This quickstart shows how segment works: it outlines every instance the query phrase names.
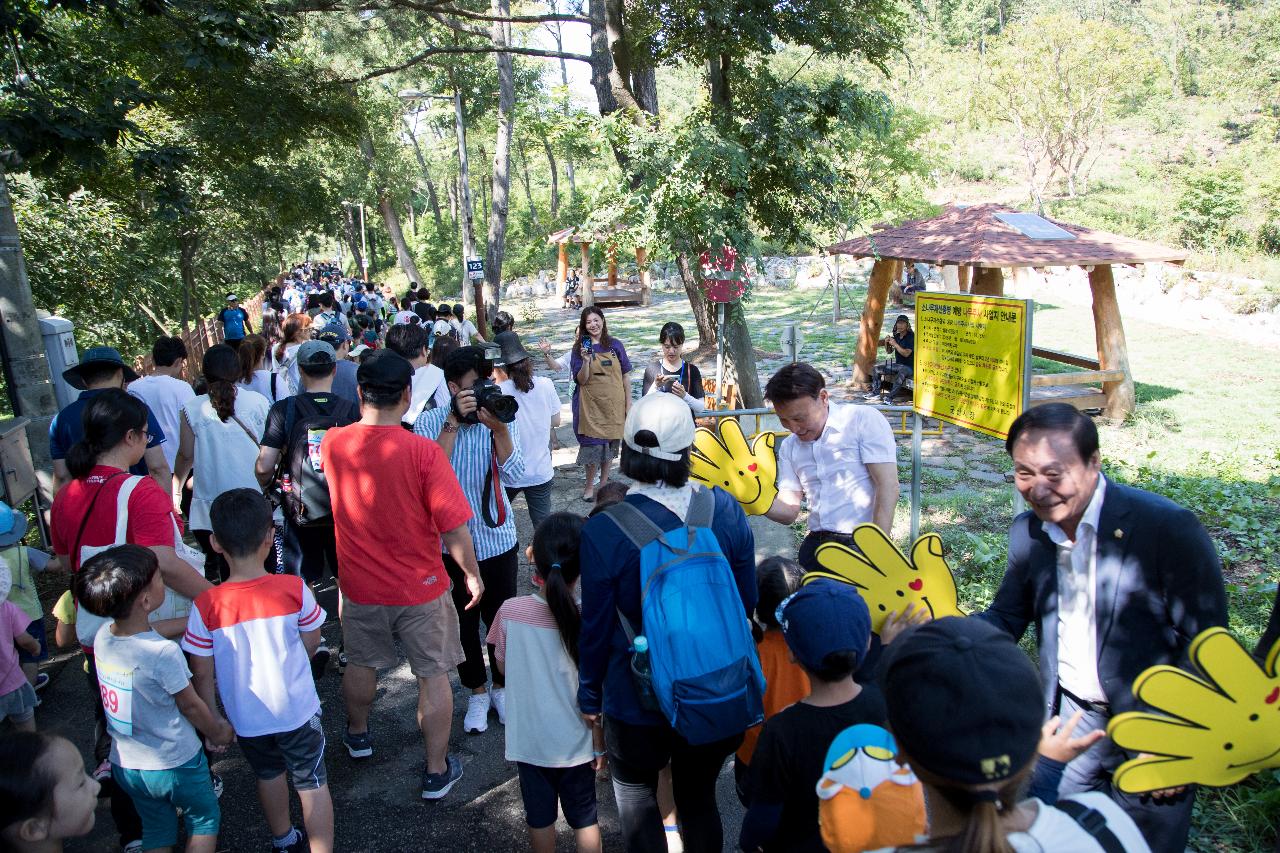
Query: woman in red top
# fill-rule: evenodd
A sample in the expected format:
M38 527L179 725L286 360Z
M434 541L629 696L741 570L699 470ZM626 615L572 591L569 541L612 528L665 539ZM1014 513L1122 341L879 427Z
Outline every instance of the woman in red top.
M84 411L84 437L68 450L66 462L72 481L57 493L51 511L52 542L61 565L78 572L82 548L115 544L117 521L117 497L130 476L128 469L142 458L149 440L146 404L121 389L109 389L96 396ZM140 477L128 499L124 541L150 548L159 557L159 568L166 586L193 599L210 586L201 573L179 557L175 546L181 530L170 496L151 477ZM98 695L97 675L91 648L85 647L87 662L86 670L96 716L95 778L101 781L110 775L108 756L111 744ZM141 837L141 822L128 796L119 786L111 786L111 809L122 847Z
M123 390L111 389L98 395L86 409L84 438L69 449L66 461L73 481L57 494L50 514L54 549L62 564L78 572L81 550L84 546L99 547L115 544L117 494L128 478L128 468L140 459L148 442L146 406ZM126 542L149 547L157 556L165 585L192 599L211 585L176 553L175 544L182 527L174 514L172 499L154 481L142 477L129 496Z

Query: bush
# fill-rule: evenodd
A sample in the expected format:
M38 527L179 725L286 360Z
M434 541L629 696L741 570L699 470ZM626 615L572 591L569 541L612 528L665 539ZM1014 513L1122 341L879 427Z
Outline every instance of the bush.
M1263 252L1274 255L1280 255L1280 215L1273 215L1259 228L1256 243L1258 249Z
M1184 181L1184 189L1177 203L1176 218L1180 226L1180 238L1188 245L1202 249L1213 249L1240 242L1241 232L1236 220L1244 211L1244 181L1239 171L1231 168L1220 168L1191 173Z

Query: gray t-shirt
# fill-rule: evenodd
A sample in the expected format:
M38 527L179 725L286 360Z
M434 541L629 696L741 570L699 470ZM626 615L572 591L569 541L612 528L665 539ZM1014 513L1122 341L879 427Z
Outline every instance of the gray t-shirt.
M180 647L153 631L125 637L114 636L109 623L98 631L93 648L102 700L112 738L110 762L127 769L150 770L172 769L190 761L201 747L200 736L179 710L173 696L189 686L191 674Z
M358 363L344 359L337 362L331 388L332 392L338 396L348 400L359 408L360 402L357 391L358 387L357 379ZM303 393L304 389L301 382L300 370L295 362L290 365L288 381L283 377L277 378L277 399L283 399L296 393ZM290 383L297 391L289 391Z

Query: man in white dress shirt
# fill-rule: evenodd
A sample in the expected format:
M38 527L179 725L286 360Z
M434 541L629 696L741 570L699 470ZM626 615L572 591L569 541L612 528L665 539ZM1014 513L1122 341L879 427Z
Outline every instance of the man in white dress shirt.
M822 543L835 541L854 547L851 536L854 527L870 521L889 534L899 493L895 440L886 418L872 407L831 403L822 374L805 362L784 365L767 383L764 395L773 405L782 425L791 432L778 447L778 494L766 516L782 524L791 524L798 517L802 496L809 507L808 531L796 559L807 571L816 568L815 551Z

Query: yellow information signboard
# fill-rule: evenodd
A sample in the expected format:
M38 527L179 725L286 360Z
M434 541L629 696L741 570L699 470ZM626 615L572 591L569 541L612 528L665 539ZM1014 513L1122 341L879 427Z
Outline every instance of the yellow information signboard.
M1028 300L949 293L918 293L916 299L916 346L914 356L914 410L925 416L932 417L996 437L1007 438L1009 427L1026 407L1030 379L1032 302Z

